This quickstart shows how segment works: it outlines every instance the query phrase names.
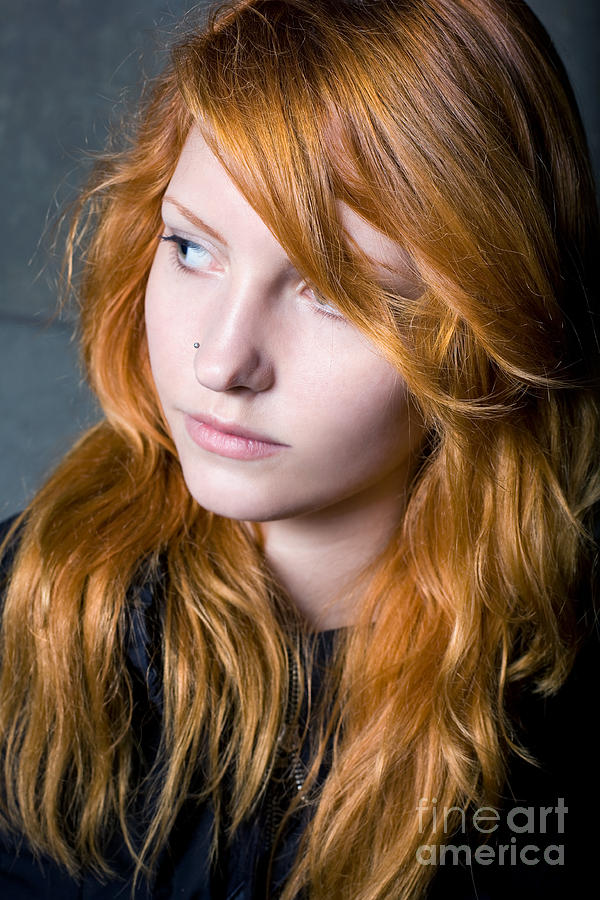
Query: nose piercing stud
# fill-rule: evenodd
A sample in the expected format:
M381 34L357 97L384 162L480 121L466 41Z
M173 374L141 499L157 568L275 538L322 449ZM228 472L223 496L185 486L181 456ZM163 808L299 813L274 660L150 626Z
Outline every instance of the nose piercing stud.
M200 345L199 346L199 342L194 342L193 347L196 349L198 349Z

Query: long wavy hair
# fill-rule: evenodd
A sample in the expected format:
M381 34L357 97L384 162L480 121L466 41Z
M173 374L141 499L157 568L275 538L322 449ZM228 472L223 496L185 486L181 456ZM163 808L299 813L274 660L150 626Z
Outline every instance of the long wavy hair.
M1 820L72 871L107 869L106 841L121 832L141 873L157 859L192 781L201 750L205 776L197 801L213 798L217 823L228 822L230 834L256 810L272 768L299 624L266 566L259 540L246 527L202 509L190 496L152 383L144 325L144 289L161 230L160 205L187 133L194 124L299 270L376 344L403 376L427 427L427 438L411 481L405 513L388 547L366 573L360 617L340 635L331 670L331 691L311 772L313 814L283 894L368 900L422 897L432 869L415 861L416 846L442 841L442 823L415 812L422 796L448 808L498 800L511 752L523 754L507 708L508 688L525 680L543 694L556 691L569 673L577 647L580 610L575 599L590 556L590 514L600 495L597 339L593 311L598 289L598 213L586 142L569 81L546 32L522 0L243 0L218 9L207 22L180 37L121 148L104 154L81 200L68 241L67 280L77 266L83 360L106 417L82 436L18 521L18 546L4 600L0 692ZM138 751L131 725L134 702L124 644L140 571L163 584L156 651L165 693L161 742L145 785L154 798L139 840L130 823ZM358 251L345 241L335 206L340 199L407 251L425 290L419 298L406 298L374 284ZM332 767L321 787L315 777L327 740L333 740ZM226 775L233 780L227 804L221 789Z

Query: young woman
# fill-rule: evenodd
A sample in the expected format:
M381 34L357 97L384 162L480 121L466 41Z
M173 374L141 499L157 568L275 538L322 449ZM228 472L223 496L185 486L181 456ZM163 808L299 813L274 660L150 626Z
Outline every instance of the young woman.
M596 699L597 670L592 624L593 515L600 493L596 329L598 218L585 139L566 75L542 27L521 0L243 0L225 7L178 43L122 149L101 159L70 233L66 272L78 269L83 359L106 418L83 436L25 512L5 528L0 719L2 840L0 890L3 896L235 898L492 898L564 895L586 863L579 850L599 798L589 709Z

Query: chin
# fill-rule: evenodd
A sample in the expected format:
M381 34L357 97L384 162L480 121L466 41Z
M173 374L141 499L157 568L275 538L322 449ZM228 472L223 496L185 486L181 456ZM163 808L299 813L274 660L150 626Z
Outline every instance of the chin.
M225 486L212 483L208 486L206 480L195 477L188 477L184 471L184 478L188 489L191 495L201 507L222 517L237 520L259 522L275 520L287 517L280 505L266 497L252 496L247 490L243 490L234 484Z

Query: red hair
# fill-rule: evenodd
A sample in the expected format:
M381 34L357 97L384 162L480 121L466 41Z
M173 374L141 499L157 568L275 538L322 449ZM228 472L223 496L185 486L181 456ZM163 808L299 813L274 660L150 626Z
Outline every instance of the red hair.
M437 796L440 808L494 801L504 780L507 755L514 750L505 708L506 684L526 677L551 693L566 679L576 647L574 591L587 559L589 513L600 495L596 336L589 306L597 291L598 214L585 138L566 75L544 29L519 0L393 0L335 3L325 0L244 0L226 7L175 46L171 65L157 82L127 147L101 160L71 233L70 252L83 252L80 295L83 360L107 418L83 437L27 509L3 615L0 735L4 773L4 821L71 869L105 865L103 837L120 826L134 855L151 861L165 841L188 788L202 741L209 743L205 796L214 796L217 820L226 812L233 829L256 808L273 763L285 697L292 611L270 578L259 546L240 525L199 508L189 495L152 384L144 331L143 296L160 226L160 203L190 125L196 122L231 176L301 271L373 340L404 377L428 427L428 440L400 528L366 578L361 618L342 640L330 675L338 725L332 771L315 796L315 810L283 897L290 900L303 884L313 897L420 898L432 870L414 860L417 844L439 842L441 824L430 818L417 830L418 798ZM130 676L124 662L123 635L130 602L127 591L141 565L155 573L161 557L169 575L161 626L165 735L153 782L157 801L141 852L125 823L135 757ZM359 255L346 243L334 208L340 198L408 252L427 290L417 300L385 292L370 280ZM223 811L219 786L228 767L234 772L231 806ZM323 734L309 786L326 743Z

